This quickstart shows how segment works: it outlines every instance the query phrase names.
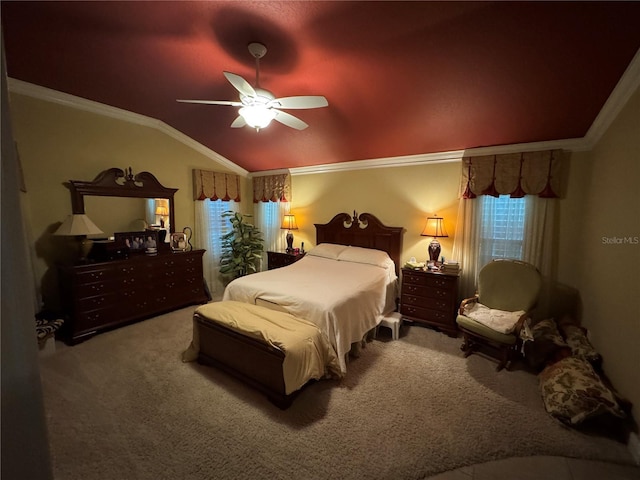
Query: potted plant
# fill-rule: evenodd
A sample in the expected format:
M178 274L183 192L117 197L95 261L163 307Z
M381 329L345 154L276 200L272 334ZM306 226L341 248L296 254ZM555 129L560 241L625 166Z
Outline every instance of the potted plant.
M245 221L245 217L251 217L251 215L244 215L230 211L221 214L230 220L233 230L221 237L222 245L222 252L220 264L220 273L224 276L230 277L233 279L249 274L258 272L264 248L262 234L256 226Z

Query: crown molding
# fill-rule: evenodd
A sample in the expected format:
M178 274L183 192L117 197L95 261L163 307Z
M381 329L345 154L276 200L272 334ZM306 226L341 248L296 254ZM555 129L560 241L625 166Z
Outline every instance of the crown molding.
M289 169L292 176L325 173L339 172L366 169L396 167L426 164L455 162L460 160L464 154L464 150L434 153L372 159L356 160L352 161L301 167L295 167Z
M249 172L216 152L210 149L160 120L76 96L12 78L8 78L8 88L10 92L31 97L49 102L130 123L155 129L163 133L212 160L223 165L233 172L244 177L248 176Z
M425 154L362 160L330 164L293 168L289 169L292 176L325 173L340 172L365 169L399 167L444 163L459 162L463 157L487 155L493 155L534 151L561 149L575 151L587 150L585 143L582 139L568 139L562 140L514 144L498 146L472 148L468 149Z
M586 143L591 150L594 147L627 103L633 94L637 91L640 86L640 48L633 58L599 113L584 137Z
M256 172L253 172L249 173L249 178L252 178L272 175L285 174L289 174L290 170L286 168L282 168L284 169L265 170Z

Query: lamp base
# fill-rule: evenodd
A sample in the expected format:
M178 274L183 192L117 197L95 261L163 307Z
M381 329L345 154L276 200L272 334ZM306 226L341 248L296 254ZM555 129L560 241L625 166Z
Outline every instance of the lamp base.
M286 239L287 245L286 252L288 253L292 253L293 251L293 234L289 231L286 235Z
M86 263L94 243L92 239L84 238L79 238L79 263Z
M437 265L441 250L441 246L439 242L434 238L429 245L428 249L430 261Z

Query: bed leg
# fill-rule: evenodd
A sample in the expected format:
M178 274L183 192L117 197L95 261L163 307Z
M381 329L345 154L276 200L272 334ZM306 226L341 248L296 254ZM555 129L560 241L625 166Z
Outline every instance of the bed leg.
M280 396L275 396L269 395L268 397L269 401L277 407L282 410L286 410L292 405L295 394Z

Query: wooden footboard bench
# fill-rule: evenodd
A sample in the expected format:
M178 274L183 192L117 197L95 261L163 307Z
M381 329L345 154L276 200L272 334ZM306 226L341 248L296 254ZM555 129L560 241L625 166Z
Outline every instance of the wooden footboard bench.
M228 301L211 303L198 307L194 313L193 324L193 339L189 348L183 355L183 361L197 360L201 364L214 366L232 375L266 395L272 403L282 409L288 408L302 387L310 380L339 375L340 370L335 352L319 329L311 323L294 317L289 314L275 311L256 305Z

